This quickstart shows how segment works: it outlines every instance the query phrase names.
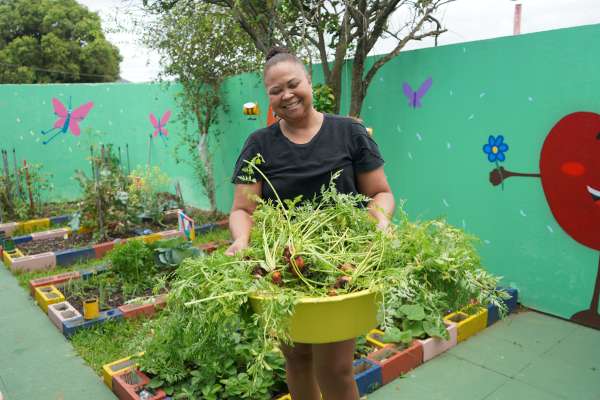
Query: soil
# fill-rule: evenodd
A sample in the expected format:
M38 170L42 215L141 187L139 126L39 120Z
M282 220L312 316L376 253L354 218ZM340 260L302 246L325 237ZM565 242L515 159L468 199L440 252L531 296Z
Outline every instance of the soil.
M365 362L363 362L358 365L353 367L353 374L356 375L366 371L370 368L371 368L371 365Z
M33 241L17 244L18 249L25 255L37 254L52 251L56 251L73 248L79 248L88 246L94 243L94 241L91 233L82 234L70 236L66 239L60 237L42 240Z
M228 218L228 214L223 213L217 210L218 211L213 212L196 208L189 206L185 206L185 212L189 217L193 219L196 226L199 226L207 223L211 223L219 221Z
M384 362L391 357L398 353L398 349L397 351L396 348L386 348L382 350L376 355L372 357L376 358L376 360L380 362Z
M138 227L139 232L131 231L117 237L110 237L104 240L94 240L92 233L81 234L70 236L66 239L60 237L56 238L25 242L17 245L18 249L25 255L29 255L52 251L57 251L75 248L80 248L103 242L107 242L119 238L123 239L138 236L140 237L142 230L149 229L153 232L158 232L177 228L177 225L160 225L148 223Z
M451 321L457 323L458 323L467 319L468 317L468 315L464 314L460 313L462 314L457 314L450 318Z
M83 304L84 300L92 298L100 298L100 292L98 287L88 287L83 290L83 294L80 290L74 293L70 292L68 287L63 287L63 294L68 302L83 315ZM109 290L105 289L103 295L102 303L100 305L100 311L102 311L118 307L124 304L130 298L125 298L120 287L116 288L113 287ZM151 287L142 292L137 293L135 297L148 297L153 295Z

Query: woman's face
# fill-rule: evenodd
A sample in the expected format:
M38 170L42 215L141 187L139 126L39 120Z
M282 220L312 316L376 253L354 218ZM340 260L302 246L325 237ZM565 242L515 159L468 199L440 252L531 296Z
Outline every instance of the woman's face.
M273 111L280 117L288 121L295 121L307 117L312 109L312 89L311 84L303 67L294 62L288 61L282 61L269 68L264 78L265 85Z

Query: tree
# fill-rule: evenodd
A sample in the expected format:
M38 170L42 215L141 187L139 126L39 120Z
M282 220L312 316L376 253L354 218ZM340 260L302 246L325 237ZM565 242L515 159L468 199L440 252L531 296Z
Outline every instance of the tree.
M297 50L312 63L314 53L320 62L326 84L331 87L337 100L335 110L339 112L339 102L342 92L342 69L347 58L352 58L351 100L349 114L358 117L369 86L379 69L399 53L408 42L442 34L446 31L435 17L435 13L444 5L456 0L251 0L243 1L233 0L204 0L203 3L217 4L228 9L240 26L252 39L256 47L264 53L272 45L280 44ZM366 71L366 59L380 39L395 38L396 45L391 51L383 55ZM176 4L195 0L143 0L145 4L163 11ZM392 28L392 16L403 15L403 21L397 28Z
M247 35L239 26L227 11L216 5L190 2L182 2L171 7L145 28L143 43L159 52L164 69L163 76L174 77L181 86L181 92L176 96L182 112L181 116L186 128L180 135L180 145L199 157L192 157L192 165L202 184L204 191L210 202L211 210L216 210L216 194L211 155L209 147L209 133L218 134L215 125L218 119L220 109L224 106L222 100L222 83L228 77L241 73L258 69L260 62L260 53L255 49ZM190 124L194 128L191 132L187 129Z
M99 16L73 0L0 0L0 83L56 83L109 82L119 79L119 64L122 59L117 48L105 39Z

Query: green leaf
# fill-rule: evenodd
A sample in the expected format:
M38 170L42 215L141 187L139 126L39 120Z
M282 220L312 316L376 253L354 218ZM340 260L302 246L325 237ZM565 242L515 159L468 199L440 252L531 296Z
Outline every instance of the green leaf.
M407 319L415 321L420 321L426 318L425 312L423 306L416 304L414 305L404 305L400 307L400 312L401 312L405 315Z

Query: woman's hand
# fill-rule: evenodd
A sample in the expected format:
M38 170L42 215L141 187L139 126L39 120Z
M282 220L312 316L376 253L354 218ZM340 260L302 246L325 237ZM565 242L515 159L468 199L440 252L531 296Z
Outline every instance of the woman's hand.
M390 223L388 219L384 217L379 220L377 224L377 229L382 230L380 231L386 232L388 229Z
M230 256L232 256L239 252L248 247L248 241L243 239L236 239L225 252L225 255Z

